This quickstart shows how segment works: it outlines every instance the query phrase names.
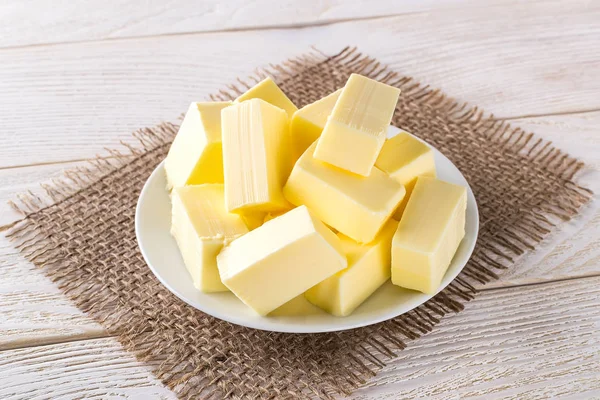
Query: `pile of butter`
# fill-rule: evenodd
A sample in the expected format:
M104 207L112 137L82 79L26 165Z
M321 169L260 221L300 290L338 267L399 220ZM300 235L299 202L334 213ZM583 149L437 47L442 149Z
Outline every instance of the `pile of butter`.
M299 110L270 77L265 79L232 102L192 103L165 159L165 169L172 202L172 233L196 288L204 292L230 291L260 315L266 315L298 296L336 316L348 316L389 278L395 285L430 294L435 294L465 232L466 188L436 179L433 149L405 131L388 140L386 136L401 90L354 73L341 89Z

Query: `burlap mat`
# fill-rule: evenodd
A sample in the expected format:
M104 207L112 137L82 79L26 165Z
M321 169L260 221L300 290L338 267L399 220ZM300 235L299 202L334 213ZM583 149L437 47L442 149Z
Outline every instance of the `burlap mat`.
M306 398L312 396L326 398L339 394L348 394L368 379L410 341L432 330L442 315L460 311L475 293L473 282L483 284L497 277L497 272L510 266L516 256L534 248L558 221L570 219L590 197L591 192L575 184L571 179L583 164L529 134L449 98L439 92L420 85L351 49L346 49L331 58L315 52L260 71L246 81L240 81L210 98L220 100L233 98L267 74L272 75L298 107L316 100L343 86L351 72L356 72L401 88L402 92L393 120L394 125L407 129L435 146L453 161L468 180L478 201L481 221L478 245L472 258L459 277L438 296L413 311L389 321L365 328L336 333L305 335L273 333L239 327L210 317L181 302L158 282L147 267L138 249L134 232L134 211L140 190L152 171L165 156L178 126L167 123L135 132L141 145L124 152L113 152L113 158L98 160L88 167L66 173L65 177L46 186L47 196L23 195L14 206L26 215L23 220L5 228L24 256L45 271L79 308L98 321L130 351L151 366L156 375L182 398Z

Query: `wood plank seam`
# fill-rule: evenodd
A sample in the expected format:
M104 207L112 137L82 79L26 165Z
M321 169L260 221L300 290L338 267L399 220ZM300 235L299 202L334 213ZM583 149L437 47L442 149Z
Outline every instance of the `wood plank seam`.
M548 7L515 5L514 14L527 20L527 24L509 24L498 31L502 18L491 14L500 8L470 13L451 12L446 16L455 23L445 26L443 17L424 14L409 18L391 17L385 20L335 24L324 28L204 35L200 39L190 36L80 46L75 44L69 46L1 53L0 92L4 93L6 112L0 118L7 135L7 146L14 147L19 157L0 151L1 165L23 165L47 159L65 160L93 155L95 140L100 148L115 136L123 138L137 126L152 125L179 113L193 97L216 90L219 81L229 81L251 72L255 65L265 65L278 53L282 58L293 55L315 43L331 52L348 43L368 47L370 52L398 71L410 72L420 81L426 81L448 93L473 102L503 117L518 113L526 115L597 107L597 74L598 48L590 35L582 34L581 27L589 25L600 14L600 9L575 2L562 18L564 25L558 35L549 18L558 10L556 4L548 3ZM43 100L46 104L35 119L29 118L29 105ZM222 50L234 47L242 37L252 52L245 49L228 52ZM534 41L519 41L520 35L539 38ZM144 107L136 107L138 98L145 98ZM43 62L44 73L40 74L35 66ZM430 34L419 34L420 30L436 29ZM487 78L491 73L497 78L491 82ZM503 82L519 82L519 85L507 85ZM41 148L40 142L46 142L49 146ZM528 62L514 62L525 58Z
M100 39L78 40L74 41L54 42L39 43L27 45L20 45L0 47L0 52L4 50L23 49L51 46L60 46L72 44L89 44L101 42L113 42L129 40L145 39L149 39L165 37L199 35L221 33L238 33L258 31L279 30L291 30L327 26L347 22L380 20L404 16L418 15L428 13L427 11L417 12L395 13L386 15L366 17L341 18L328 21L299 24L277 25L269 25L257 27L252 27L195 31L172 33L167 33L146 35L118 37L109 37Z
M600 108L590 108L586 109L561 112L557 112L543 113L534 114L518 115L503 117L498 117L498 119L509 122L515 120L528 119L548 117L555 116L565 116L579 114L583 115L587 113L594 113L600 111Z
M55 45L66 45L74 43L90 43L131 39L154 38L170 36L241 32L300 29L325 26L348 22L368 21L395 17L420 15L425 14L438 14L458 9L468 5L472 10L481 8L480 3L466 0L439 4L433 4L437 7L426 4L404 4L404 10L399 7L387 7L382 4L370 11L368 15L361 15L360 11L364 14L366 10L359 10L356 3L351 7L347 7L344 3L327 5L325 1L316 4L306 3L306 7L314 10L305 21L306 15L299 15L298 10L285 3L278 11L283 13L276 22L271 22L267 19L261 18L257 25L245 25L228 27L223 24L212 27L206 24L201 24L201 30L197 25L194 29L168 32L157 29L156 33L128 34L127 29L135 26L146 20L154 20L169 12L164 10L157 11L148 15L141 11L140 20L127 21L130 24L121 24L110 30L102 32L101 36L90 39L77 39L39 42L27 44L0 45L0 49L19 49ZM335 13L350 13L350 16L341 16L325 17L321 20L322 14L329 14L332 7ZM52 21L53 25L60 25L65 22L59 19ZM208 15L215 10L205 10L204 15ZM504 3L500 1L491 5L496 6ZM231 15L227 20L232 20L235 15ZM10 29L10 22L6 24ZM238 8L243 8L241 3ZM185 8L180 12L185 13Z
M574 276L565 278L561 278L551 279L545 281L517 284L512 284L500 287L484 287L479 289L480 292L492 292L501 290L518 288L535 286L554 283L566 282L581 279L587 279L600 277L600 272L598 273L585 274L578 276Z

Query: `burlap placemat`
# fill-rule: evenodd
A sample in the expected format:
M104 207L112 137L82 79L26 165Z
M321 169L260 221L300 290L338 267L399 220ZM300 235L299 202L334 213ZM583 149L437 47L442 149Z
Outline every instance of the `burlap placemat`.
M165 156L178 126L167 123L135 132L141 145L124 152L113 152L113 158L96 160L91 166L66 173L64 177L46 186L47 196L22 195L15 205L26 217L6 229L24 256L45 271L79 308L98 321L139 359L148 363L159 378L182 398L305 398L311 396L326 398L339 394L348 394L368 379L410 341L432 330L441 316L461 309L475 294L473 282L485 283L497 277L497 272L510 266L516 256L534 248L559 221L571 218L592 194L571 180L583 164L529 134L447 97L394 72L374 60L348 48L331 58L315 52L260 71L246 81L240 81L210 98L220 100L233 98L267 74L272 75L298 107L317 100L343 86L351 72L356 72L403 89L392 123L408 130L434 145L453 161L468 180L478 200L481 222L478 244L472 258L459 277L438 296L416 309L392 320L365 328L336 333L306 335L273 333L239 327L210 317L181 302L158 282L147 267L138 249L134 231L134 212L140 190L152 171Z

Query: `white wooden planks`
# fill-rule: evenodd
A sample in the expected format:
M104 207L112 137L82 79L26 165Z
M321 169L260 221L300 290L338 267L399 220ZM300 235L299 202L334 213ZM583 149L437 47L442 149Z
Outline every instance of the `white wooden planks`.
M566 279L577 276L600 275L600 201L595 196L590 203L573 221L561 225L560 230L539 246L536 251L526 256L504 274L501 280L490 284L486 288L500 287L544 281L543 275L551 280ZM600 193L600 112L583 113L518 119L511 122L525 130L536 132L562 149L586 163L586 169L581 172L579 181L597 194Z
M0 358L1 350L5 349L35 345L68 341L83 338L105 336L104 330L73 305L43 273L17 253L6 238L0 236Z
M504 5L475 8L467 12L459 9L369 20L346 22L300 29L255 30L244 32L194 34L9 49L0 50L0 121L3 146L0 146L0 167L75 160L91 157L121 140L131 142L130 131L155 124L163 120L174 120L193 100L202 99L239 77L245 77L256 68L301 54L314 45L329 53L337 52L346 45L354 45L397 70L442 89L450 95L504 117L600 109L600 47L597 42L600 35L600 2L572 2L568 8L555 2L532 3L509 2Z
M399 358L351 398L363 400L410 398L455 399L462 398L542 398L571 395L581 399L600 394L600 381L596 378L600 366L600 337L597 333L600 326L600 277L485 292L467 306L465 312L445 318L435 330L399 353ZM108 338L4 351L0 352L0 398L18 399L94 397L120 396L129 399L156 398L172 398L131 355L124 352L113 339Z
M412 14L418 12L441 12L450 8L481 6L478 2L470 0L457 0L447 1L435 0L417 1L413 0L400 2L382 1L305 0L301 2L293 0L282 0L275 2L271 0L190 1L178 0L167 2L159 1L133 2L122 0L108 2L99 0L82 2L62 1L54 2L51 8L45 0L30 0L25 7L20 0L5 0L0 5L0 47L34 45L38 44L96 40L183 33L267 28L272 27L294 27L332 23L339 21L370 18L400 14ZM508 4L502 0L493 3Z
M49 183L53 179L61 177L64 170L71 169L86 163L84 162L73 162L69 163L62 163L56 164L38 165L20 168L16 168L0 169L0 226L6 225L22 217L10 206L9 201L16 200L18 196L26 192L31 191L38 195L42 195L43 191L40 185L44 183Z
M148 399L175 400L174 394L160 384L152 375L148 368L136 360L132 355L125 352L114 338L107 338L11 350L0 352L0 398L13 400L66 399L84 398L89 399L132 399L143 400Z
M598 302L600 277L484 292L461 313L444 319L433 332L402 351L397 359L353 398L362 400L373 399L421 398L444 399L475 398L549 398L570 395L580 398L600 395L600 381L597 374L600 369L600 302Z

